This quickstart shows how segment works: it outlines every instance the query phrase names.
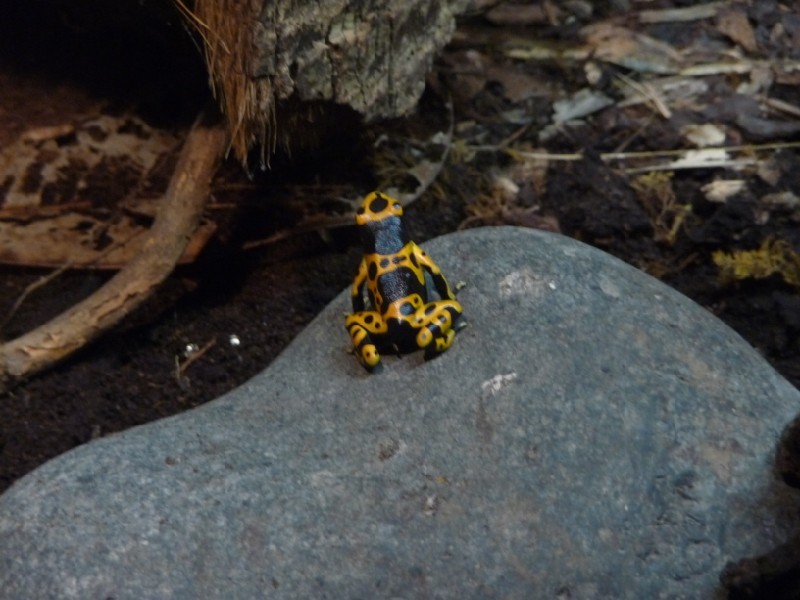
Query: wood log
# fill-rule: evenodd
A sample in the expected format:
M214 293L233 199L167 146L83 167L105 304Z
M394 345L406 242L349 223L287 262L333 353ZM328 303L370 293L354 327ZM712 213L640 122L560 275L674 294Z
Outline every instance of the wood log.
M259 145L266 154L289 135L279 114L280 104L293 98L302 101L325 101L348 106L362 115L366 121L406 114L414 107L423 91L425 77L436 53L450 40L455 28L455 17L467 9L470 0L408 0L400 3L383 0L327 0L320 2L305 0L196 0L189 18L203 37L210 80L227 121L235 156L246 164L248 149Z

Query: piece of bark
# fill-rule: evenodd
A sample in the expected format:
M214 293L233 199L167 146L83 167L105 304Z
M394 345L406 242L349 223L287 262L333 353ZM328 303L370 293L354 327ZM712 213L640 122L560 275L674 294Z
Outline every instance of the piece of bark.
M114 325L148 298L160 283L172 272L198 225L209 194L210 184L226 148L227 138L223 126L200 119L189 133L167 191L161 201L156 217L139 254L114 277L89 297L48 322L18 338L0 345L0 393L9 381L30 375L62 360Z
M210 78L232 134L232 147L237 158L245 163L249 148L259 145L268 152L287 135L282 118L276 116L280 102L293 97L301 101L326 101L351 107L368 121L405 114L414 107L423 90L425 77L436 53L450 40L455 28L455 16L468 9L469 0L410 0L406 2L386 2L382 0L327 0L323 2L296 0L196 0L190 18L204 40Z

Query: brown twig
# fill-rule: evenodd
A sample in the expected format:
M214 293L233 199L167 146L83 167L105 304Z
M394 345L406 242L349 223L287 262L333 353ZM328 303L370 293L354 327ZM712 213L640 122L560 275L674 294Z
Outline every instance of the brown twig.
M27 286L19 296L4 318L0 320L0 334L6 326L11 320L25 301L33 292L54 280L70 268L73 264L68 262L55 270L39 278L39 279Z
M190 366L208 352L213 347L216 345L216 338L213 338L201 348L192 353L182 362L178 361L176 365L176 378L180 379L188 368Z
M90 296L47 323L23 335L0 346L0 393L11 380L21 378L42 370L62 360L113 326L148 298L160 283L171 273L198 225L209 194L210 183L226 149L227 137L223 127L202 116L192 128L183 147L175 170L156 217L139 254L115 276Z

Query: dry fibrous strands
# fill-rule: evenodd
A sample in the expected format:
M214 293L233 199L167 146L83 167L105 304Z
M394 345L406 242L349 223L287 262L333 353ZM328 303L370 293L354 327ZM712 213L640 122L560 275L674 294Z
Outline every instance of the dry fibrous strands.
M668 119L672 117L672 112L657 89L652 86L647 82L638 82L624 74L621 73L615 76L624 84L628 86L638 94L656 110L663 118Z
M753 155L757 152L794 148L800 148L800 142L780 142L774 143L693 149L602 153L599 158L606 162L616 161L627 162L638 160L659 160L667 162L652 162L644 166L628 167L622 168L624 172L631 173L664 170L704 169L714 167L740 167L755 164L758 159ZM583 153L556 153L520 151L510 147L503 150L514 158L555 161L577 161L585 159ZM469 146L474 151L496 151L501 149L495 146Z
M44 369L65 358L114 325L146 300L160 283L172 272L198 225L209 194L211 180L225 151L227 140L226 132L214 119L199 119L188 135L166 193L162 199L153 225L139 255L93 294L50 321L16 339L0 344L0 390L11 380L24 377Z
M790 115L796 118L800 118L800 108L794 105L779 99L763 96L759 99L770 109Z
M262 163L265 159L264 154L273 151L276 142L275 117L275 99L269 78L253 78L244 69L248 62L248 54L252 49L254 28L242 26L256 21L255 3L236 0L195 0L192 11L180 0L175 0L190 23L196 28L203 40L210 85L225 117L230 135L230 146L239 162L246 163L248 150L259 143L262 148Z
M703 76L729 74L745 74L757 69L771 69L778 72L793 72L800 71L800 61L787 59L788 60L760 60L740 59L738 60L701 63L689 66L680 70L679 74L684 76L703 77Z
M720 9L730 4L727 0L719 2L710 2L689 7L657 10L644 10L639 12L639 22L644 23L686 22L715 17Z

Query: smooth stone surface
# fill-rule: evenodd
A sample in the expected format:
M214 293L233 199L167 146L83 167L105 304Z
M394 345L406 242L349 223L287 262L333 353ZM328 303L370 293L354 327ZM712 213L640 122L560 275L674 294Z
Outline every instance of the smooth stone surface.
M190 412L87 444L37 469L0 497L0 597L5 598L488 598L712 598L726 561L762 553L788 538L798 525L798 495L775 479L772 464L775 443L783 427L800 411L800 395L737 335L701 307L614 258L563 237L514 227L465 231L425 244L452 282L468 283L459 295L470 323L446 354L425 364L419 354L387 359L383 374L369 377L349 354L343 319L349 299L341 294L264 373L221 399Z

